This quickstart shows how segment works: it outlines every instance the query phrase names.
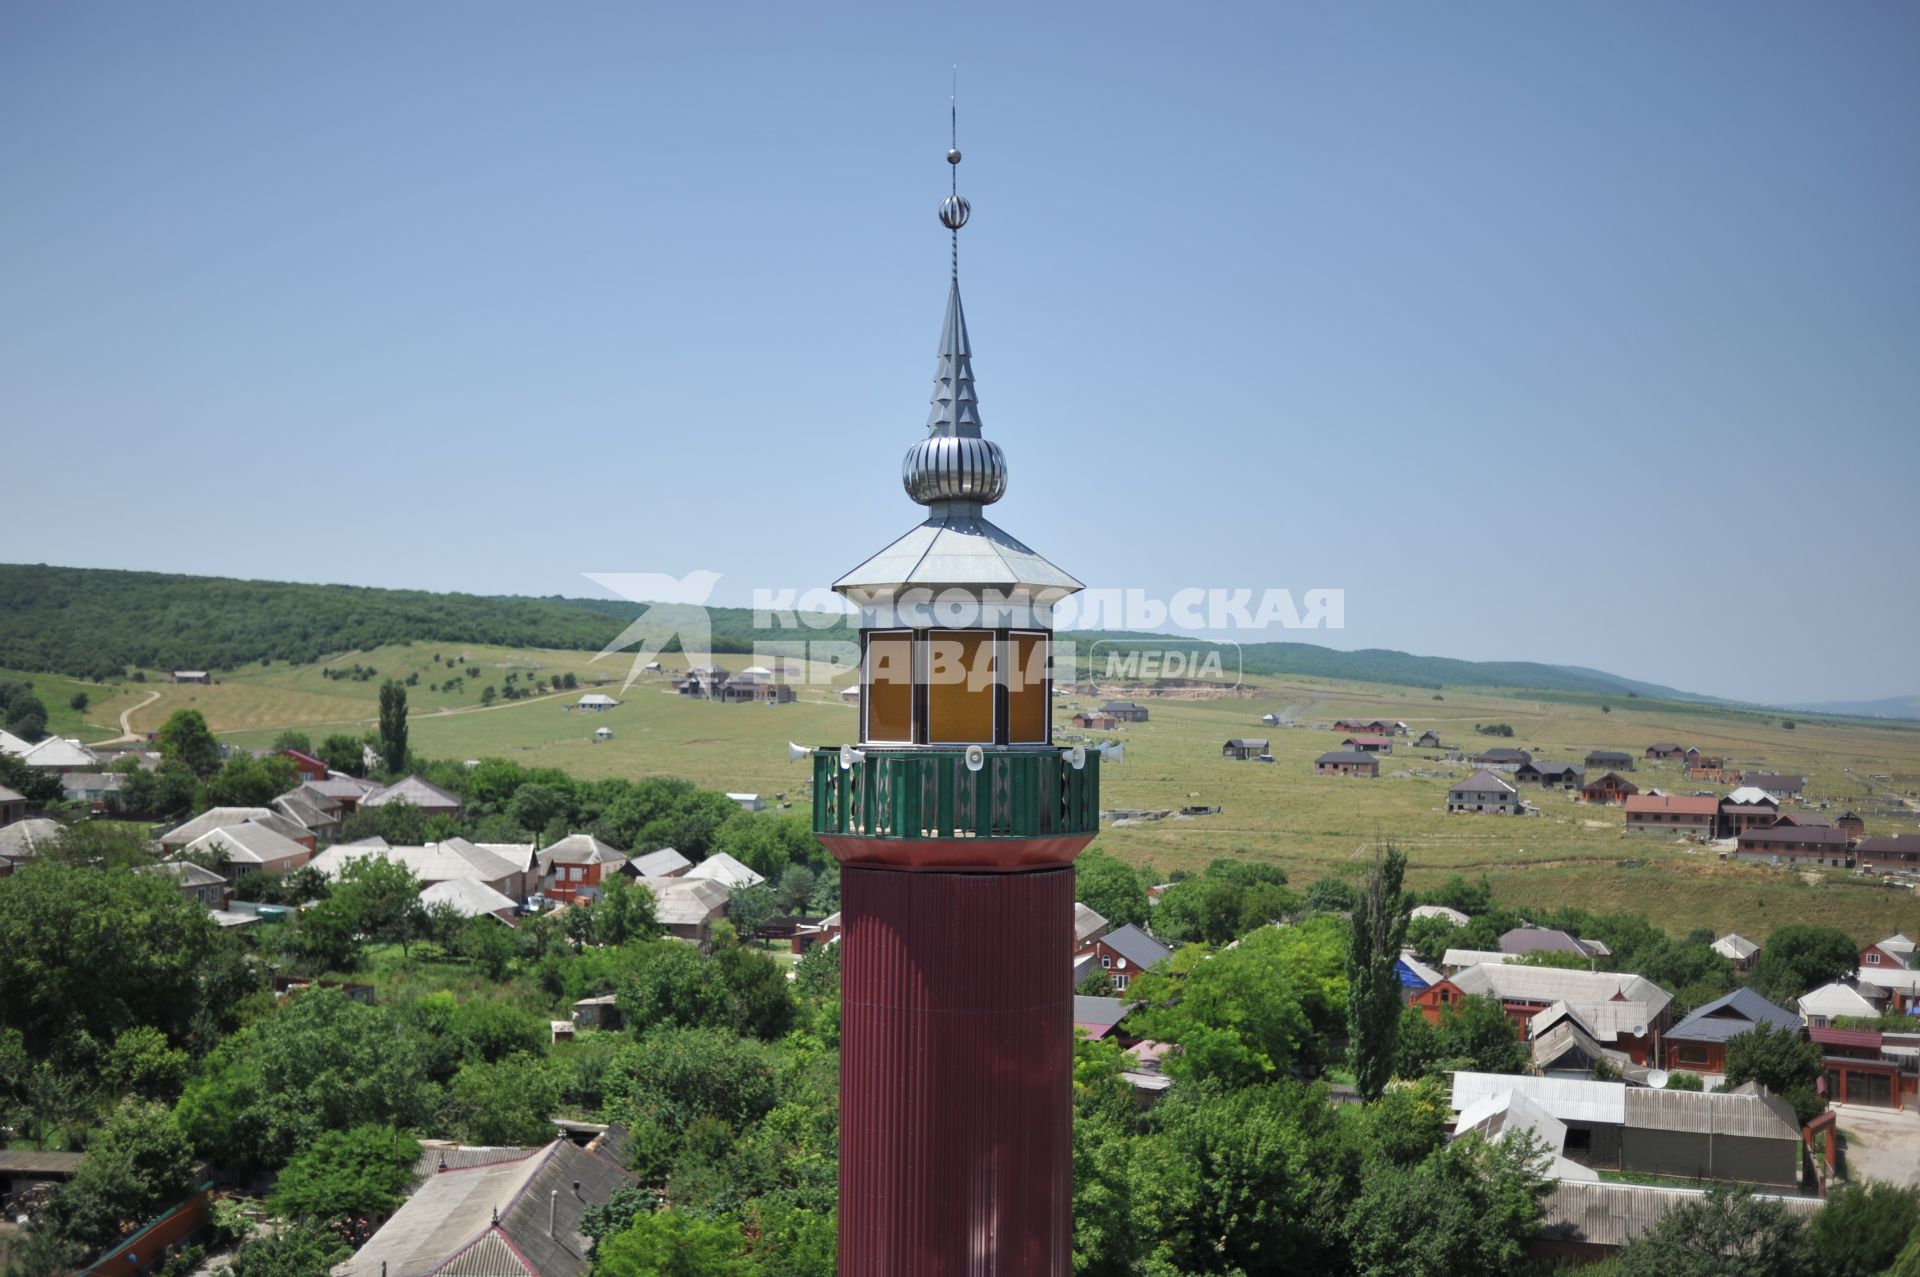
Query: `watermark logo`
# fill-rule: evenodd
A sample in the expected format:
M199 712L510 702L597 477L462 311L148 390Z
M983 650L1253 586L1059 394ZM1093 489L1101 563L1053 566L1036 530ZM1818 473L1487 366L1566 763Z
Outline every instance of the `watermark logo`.
M621 687L624 694L660 652L677 639L680 650L691 655L712 653L712 629L708 605L722 574L706 570L695 570L680 578L661 573L586 573L589 579L629 601L646 605L646 609L592 660L598 660L637 644L626 680Z

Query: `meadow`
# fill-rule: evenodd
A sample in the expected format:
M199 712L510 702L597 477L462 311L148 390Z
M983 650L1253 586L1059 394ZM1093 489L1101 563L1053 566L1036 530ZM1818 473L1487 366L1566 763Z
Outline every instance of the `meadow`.
M1496 745L1522 746L1541 759L1581 761L1590 748L1616 748L1636 755L1635 783L1684 794L1714 787L1685 779L1677 766L1638 757L1655 740L1674 740L1726 755L1730 766L1806 774L1809 806L1859 810L1871 835L1920 830L1920 724L1784 716L1641 699L1406 687L1305 678L1260 680L1238 697L1176 700L1108 686L1055 700L1056 738L1072 739L1071 713L1108 695L1131 696L1151 706L1152 720L1096 735L1126 743L1126 761L1103 771L1103 807L1177 810L1186 805L1221 806L1219 814L1105 826L1096 845L1163 876L1225 856L1277 863L1300 885L1325 875L1357 875L1384 840L1408 851L1413 885L1432 886L1452 874L1486 875L1499 899L1519 905L1635 909L1674 932L1703 927L1761 937L1790 920L1833 924L1866 941L1899 929L1920 935L1920 896L1842 874L1805 874L1722 860L1710 849L1625 832L1620 809L1590 807L1561 792L1527 792L1542 814L1524 818L1446 814L1445 790L1470 770L1446 754ZM157 689L161 696L132 716L136 729L153 730L176 708L198 708L221 735L259 747L290 726L314 736L371 729L381 679L420 674L409 694L413 748L433 758L501 757L589 777L671 775L805 810L805 765L787 762L785 743L836 744L856 736L856 712L827 684L800 685L798 703L782 706L712 704L675 695L670 679L686 663L676 655L623 691L629 657L592 661L591 653L416 643L345 654L322 665L244 667L210 687L147 683L98 687L47 675L32 676L51 708L67 683L88 687L96 702L83 717L98 736L118 733L113 716ZM1314 776L1312 758L1339 745L1342 735L1320 727L1341 716L1395 720L1439 732L1446 748L1420 751L1399 738L1378 779ZM579 690L482 707L479 693L514 672L524 683L568 672L622 702L607 713L570 711ZM1220 745L1230 736L1269 738L1273 764L1223 760ZM379 671L367 682L325 677L358 665ZM1478 735L1476 724L1508 723L1512 739ZM1265 713L1278 713L1302 726L1263 726ZM718 663L738 669L751 659L724 655Z

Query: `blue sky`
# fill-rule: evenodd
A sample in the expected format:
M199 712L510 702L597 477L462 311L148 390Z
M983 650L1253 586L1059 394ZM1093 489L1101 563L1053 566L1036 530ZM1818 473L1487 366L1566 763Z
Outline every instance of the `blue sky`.
M487 592L596 594L583 571L722 571L719 601L746 602L751 587L822 585L911 524L897 461L923 427L948 261L940 227L949 70L960 65L964 280L986 431L1008 451L1013 479L997 521L1093 585L1344 588L1345 631L1275 636L1468 657L1574 662L1726 696L1778 700L1918 692L1920 416L1920 8L1904 3L901 6L494 4L9 4L0 22L0 472L10 475L0 559Z

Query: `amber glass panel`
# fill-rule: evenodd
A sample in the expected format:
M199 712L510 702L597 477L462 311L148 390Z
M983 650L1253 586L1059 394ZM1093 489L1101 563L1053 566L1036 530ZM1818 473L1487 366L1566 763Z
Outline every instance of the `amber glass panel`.
M1048 741L1047 644L1044 634L1015 632L1009 638L1011 665L1007 675L1008 697L1008 741L1023 743Z
M881 742L909 742L912 738L913 681L912 676L912 640L909 631L870 635L867 645L866 683L863 696L866 719L865 740Z
M992 743L994 739L994 637L991 631L933 631L927 638L928 665L929 742L936 743Z

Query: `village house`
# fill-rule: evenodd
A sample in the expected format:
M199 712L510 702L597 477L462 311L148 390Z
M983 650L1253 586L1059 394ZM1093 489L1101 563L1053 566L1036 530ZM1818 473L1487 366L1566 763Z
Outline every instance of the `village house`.
M1315 774L1375 777L1379 776L1379 763L1376 755L1350 750L1326 752L1316 758L1314 768Z
M1440 736L1433 729L1427 729L1414 742L1417 748L1443 748Z
M1829 827L1799 827L1791 825L1777 825L1771 828L1749 829L1738 836L1735 857L1745 861L1789 866L1806 865L1840 868L1849 867L1849 839L1844 831Z
M1906 969L1912 968L1914 964L1915 942L1900 932L1865 947L1860 954L1860 965L1864 968L1880 967Z
M792 687L779 679L772 670L761 666L751 666L736 675L717 665L703 664L690 667L688 673L674 683L680 695L728 703L786 704L796 699Z
M1689 1179L1722 1180L1793 1189L1800 1186L1803 1158L1801 1130L1791 1106L1755 1082L1721 1093L1674 1091L1603 1081L1463 1072L1454 1073L1452 1103L1461 1130L1487 1120L1490 1110L1506 1111L1519 1097L1545 1112L1553 1124L1529 1123L1563 1137L1557 1148L1549 1137L1546 1152L1595 1171L1623 1172Z
M415 1187L410 1197L354 1255L333 1269L334 1277L421 1277L433 1273L491 1274L495 1277L585 1277L591 1267L592 1240L585 1232L588 1213L639 1183L623 1169L628 1147L624 1131L615 1126L581 1146L563 1135L541 1148L424 1149L415 1170Z
M1847 831L1852 838L1859 839L1865 836L1865 820L1852 810L1846 810L1833 819L1835 826Z
M1526 750L1509 747L1495 747L1470 755L1466 760L1469 765L1494 771L1513 772L1520 766L1532 761L1532 755Z
M640 878L638 882L654 899L656 921L669 936L693 943L704 943L709 939L711 924L725 915L730 889L717 880L685 877Z
M1117 718L1100 711L1082 711L1074 715L1071 720L1073 727L1080 729L1105 731L1116 729L1118 722Z
M628 873L632 876L650 878L683 876L692 866L692 861L672 847L668 847L633 856L623 868L623 872Z
M232 893L226 878L220 874L190 861L169 861L140 867L141 871L154 873L171 878L175 883L183 899L211 910L223 910Z
M1222 749L1222 757L1242 761L1253 759L1269 753L1269 740L1265 738L1233 738L1226 741Z
M443 880L423 889L419 896L420 905L429 910L447 910L463 918L492 917L511 926L520 909L516 900L474 878L463 877Z
M1780 802L1801 799L1805 783L1805 776L1762 772L1742 772L1741 785L1760 789Z
M1910 874L1920 873L1920 834L1902 834L1886 837L1863 838L1854 846L1855 864L1858 869L1880 873L1896 872Z
M318 781L327 779L329 771L326 763L310 754L297 749L288 748L277 751L277 756L290 760L302 781Z
M1602 942L1581 940L1563 930L1528 927L1514 927L1500 936L1500 948L1502 953L1515 956L1526 956L1538 953L1565 953L1588 959L1611 955L1609 949Z
M375 782L337 772L330 772L325 780L304 782L299 790L323 798L335 804L342 820L356 811L364 798L380 790L381 786Z
M1604 769L1619 771L1635 771L1635 762L1633 754L1623 751L1593 750L1586 755L1584 763L1587 770Z
M1517 815L1523 811L1516 787L1488 770L1482 769L1449 788L1447 796L1447 809L1448 813L1465 812Z
M619 702L610 696L600 693L587 693L580 696L574 707L576 710L590 712L602 712L610 710L618 706Z
M76 772L98 771L102 763L97 755L76 740L50 736L29 748L20 758L28 766L40 771L60 775Z
M1715 1076L1724 1074L1726 1047L1731 1040L1763 1024L1777 1030L1784 1029L1799 1034L1803 1028L1797 1015L1770 1002L1751 989L1739 988L1698 1008L1666 1032L1664 1047L1664 1068Z
M1807 1028L1831 1027L1833 1021L1845 1017L1875 1018L1879 1016L1886 1001L1885 990L1870 984L1860 986L1834 981L1804 994L1796 1002L1796 1009Z
M1649 746L1644 752L1644 758L1655 760L1662 760L1678 758L1684 753L1684 747L1674 742L1660 742Z
M1670 1022L1671 993L1632 973L1595 972L1505 963L1482 963L1460 969L1416 996L1413 1001L1430 1022L1437 1023L1444 1008L1466 996L1487 996L1498 1000L1521 1040L1526 1041L1554 1026L1561 1013L1536 1021L1537 1016L1563 1005L1578 1017L1582 1030L1605 1048L1621 1052L1637 1066L1652 1064L1658 1039Z
M1410 1006L1414 995L1440 981L1444 976L1439 970L1421 961L1413 949L1403 948L1395 964L1395 972L1401 984L1406 1002Z
M1545 788L1556 788L1571 790L1579 788L1584 778L1584 768L1579 765L1568 763L1531 760L1518 766L1513 774L1517 784L1533 784Z
M1844 1104L1903 1109L1914 1098L1920 1077L1915 1071L1916 1058L1920 1058L1920 1033L1895 1033L1874 1029L1845 1029L1828 1026L1817 1026L1808 1028L1807 1035L1822 1050L1826 1094L1831 1101Z
M718 882L730 892L741 887L756 886L767 881L763 876L728 853L718 851L681 875L688 879L702 879Z
M248 821L213 829L181 848L181 858L225 859L218 869L230 884L238 886L243 878L255 874L282 876L307 864L312 854L310 847L287 837L261 822Z
M1627 796L1626 801L1626 832L1667 835L1682 834L1711 838L1715 835L1719 812L1719 799L1712 797L1693 797L1648 793Z
M1737 971L1744 972L1750 970L1755 959L1763 946L1732 932L1715 939L1710 946L1713 951L1728 959Z
M317 844L315 836L304 827L269 807L216 807L163 833L158 840L163 852L176 853L215 830L250 823L266 828L283 837L300 844L308 851L314 850Z
M1132 701L1122 700L1111 700L1102 706L1100 712L1120 722L1149 722L1149 709Z
M187 684L210 685L212 681L207 671L187 670L177 670L171 672L171 681L176 684Z
M0 876L11 871L11 866L28 861L50 848L63 832L63 827L51 819L38 817L18 820L0 827Z
M304 829L319 842L333 842L340 834L340 818L341 804L303 786L293 789L273 800L270 806L272 811Z
M1392 734L1395 725L1381 720L1357 720L1341 718L1335 721L1332 730L1337 732L1386 736Z
M25 818L28 804L24 796L4 786L0 786L0 827Z
M1425 918L1442 918L1456 927L1466 926L1471 920L1469 915L1457 909L1443 905L1432 904L1417 906L1410 910L1410 918L1417 920Z
M1388 754L1392 753L1392 741L1389 737L1373 735L1359 735L1346 738L1342 743L1345 747L1358 752Z
M84 803L92 812L103 812L117 806L120 800L124 778L118 773L107 771L75 771L64 773L60 778L64 799Z
M1589 803L1612 805L1623 804L1627 798L1640 792L1637 785L1621 776L1617 772L1609 771L1604 775L1583 785L1580 792L1582 800Z
M1108 919L1084 904L1076 901L1073 916L1074 952L1079 953L1088 945L1108 934L1111 929Z
M1884 966L1862 966L1855 973L1854 984L1863 989L1872 986L1875 1000L1882 1001L1888 1013L1898 1015L1912 1014L1915 1008L1920 1006L1920 970L1911 966L1903 967ZM1915 1019L1915 1027L1920 1030L1920 1019Z
M1075 955L1076 959L1090 955L1097 960L1099 968L1107 974L1116 992L1124 991L1135 976L1151 969L1172 954L1172 949L1135 924L1130 923L1111 931L1083 945Z
M599 887L605 877L618 872L627 860L625 854L587 834L572 834L538 851L537 862L541 894L559 902L568 903L583 895L590 897L598 894Z
M1449 948L1444 951L1440 965L1444 973L1452 974L1475 965L1512 963L1517 956L1497 950L1482 950L1463 948Z
M1692 771L1716 771L1725 767L1725 759L1721 756L1707 754L1696 747L1688 747L1681 755L1682 766Z
M457 880L473 881L516 904L534 892L539 877L525 858L479 845L459 836L447 840L415 846L390 846L379 840L334 845L313 858L311 868L329 880L337 878L347 866L361 859L381 859L404 865L424 887Z
M378 789L359 800L360 808L377 808L396 803L408 803L428 816L437 815L459 816L463 803L459 797L417 776L410 776L387 787Z
M1722 836L1736 837L1750 829L1771 828L1780 818L1779 801L1763 790L1753 787L1742 787L1736 789L1721 799L1719 811L1719 831Z

